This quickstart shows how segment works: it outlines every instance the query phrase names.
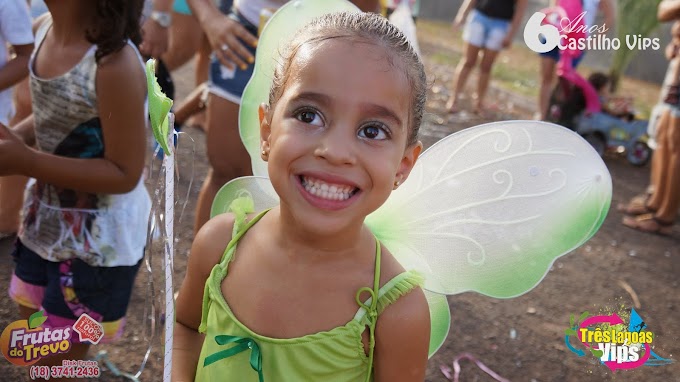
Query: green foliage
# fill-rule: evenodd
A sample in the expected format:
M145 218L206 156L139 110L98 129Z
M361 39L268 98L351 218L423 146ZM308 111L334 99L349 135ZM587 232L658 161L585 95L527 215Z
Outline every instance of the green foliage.
M612 90L617 90L619 79L632 59L638 53L638 49L629 50L625 42L627 35L642 35L642 37L646 37L658 27L659 23L657 16L658 5L662 0L618 0L617 20L616 24L617 36L621 42L621 48L614 52L610 70L611 84Z

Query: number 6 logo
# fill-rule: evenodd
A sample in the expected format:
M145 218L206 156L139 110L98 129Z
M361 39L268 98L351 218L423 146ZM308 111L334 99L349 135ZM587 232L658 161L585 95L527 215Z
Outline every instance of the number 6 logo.
M523 35L526 45L532 50L538 53L544 53L552 50L557 47L561 38L559 30L554 26L550 24L543 24L543 20L548 16L546 14L539 12L535 12L530 18L525 26ZM544 36L544 41L541 41L540 35Z

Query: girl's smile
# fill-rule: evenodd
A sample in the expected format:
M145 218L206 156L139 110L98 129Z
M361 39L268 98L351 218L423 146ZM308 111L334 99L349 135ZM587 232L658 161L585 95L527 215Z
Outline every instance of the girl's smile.
M303 175L298 176L300 186L303 190L302 195L309 203L318 208L330 210L340 210L350 205L357 197L361 190L350 181L337 176L319 173L308 173Z

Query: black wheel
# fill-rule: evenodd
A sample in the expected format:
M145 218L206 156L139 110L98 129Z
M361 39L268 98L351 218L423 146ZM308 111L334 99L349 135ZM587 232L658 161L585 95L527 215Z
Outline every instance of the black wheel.
M583 137L595 150L600 156L604 156L606 149L606 143L603 137L597 134L590 133L583 136Z
M636 141L627 152L626 157L629 162L630 163L636 166L644 166L649 160L652 154L652 152L648 145L644 142L640 141Z

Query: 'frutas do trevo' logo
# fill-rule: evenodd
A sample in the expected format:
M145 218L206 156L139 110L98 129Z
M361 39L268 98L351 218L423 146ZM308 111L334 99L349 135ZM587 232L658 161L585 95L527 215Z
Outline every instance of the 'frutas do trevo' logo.
M643 366L658 366L672 363L673 360L660 357L651 348L656 339L652 331L645 330L647 326L635 309L630 309L629 322L627 326L621 316L627 316L627 312L617 314L594 316L589 317L589 312L582 313L579 319L580 323L576 322L572 314L570 321L570 327L565 330L565 343L570 350L580 357L585 356L587 352L598 358L600 362L614 371L618 369L631 369ZM582 346L573 346L570 337L576 337Z
M26 366L34 364L42 358L69 351L72 345L70 341L73 329L70 327L44 328L40 326L48 319L44 315L43 311L39 311L30 316L29 320L19 320L12 323L5 328L0 337L0 349L7 360L16 365L21 366Z

